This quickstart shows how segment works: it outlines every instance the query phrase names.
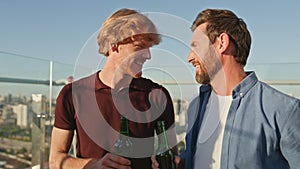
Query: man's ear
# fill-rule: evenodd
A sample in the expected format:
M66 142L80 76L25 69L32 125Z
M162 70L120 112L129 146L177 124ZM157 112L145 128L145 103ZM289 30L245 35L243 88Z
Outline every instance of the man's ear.
M230 43L230 38L228 34L226 33L222 33L218 36L217 41L218 39L218 45L217 47L220 53L223 53L228 50Z

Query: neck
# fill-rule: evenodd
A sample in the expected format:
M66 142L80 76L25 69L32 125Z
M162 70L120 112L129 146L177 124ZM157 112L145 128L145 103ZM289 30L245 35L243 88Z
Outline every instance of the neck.
M114 64L107 61L103 68L99 73L98 75L100 80L106 85L112 88L113 89L120 89L126 87L128 87L132 79L132 77L128 75L123 73L119 68L118 66Z
M246 77L246 73L244 71L243 66L239 64L234 61L232 61L223 64L223 67L217 74L211 82L211 84L215 92L219 95L223 96L227 96L232 95L232 92L235 87Z

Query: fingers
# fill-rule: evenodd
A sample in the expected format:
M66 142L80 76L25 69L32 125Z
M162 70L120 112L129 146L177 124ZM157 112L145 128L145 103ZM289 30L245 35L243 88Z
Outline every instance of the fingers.
M154 155L151 156L152 165L152 169L159 169L159 164ZM179 156L175 156L175 159L174 160L177 167L179 164L180 164L181 160Z
M174 160L176 165L180 165L179 164L181 160L179 156L175 156L175 159Z
M107 155L109 158L111 160L122 165L130 165L130 160L129 160L125 158L114 154L108 153L107 154Z
M159 169L159 165L154 155L152 155L151 158L152 164L152 168L155 169Z
M102 159L102 165L108 167L108 168L123 169L130 169L130 160L127 159L117 155L109 153L107 153Z

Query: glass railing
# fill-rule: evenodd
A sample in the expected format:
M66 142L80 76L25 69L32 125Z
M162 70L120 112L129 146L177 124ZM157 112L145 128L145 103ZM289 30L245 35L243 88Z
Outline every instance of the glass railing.
M246 67L245 69L250 71L253 70L255 71L257 75L260 80L285 93L289 95L293 96L297 98L300 98L300 63L290 63L286 62L288 63L249 63Z
M74 75L75 66L71 64L67 64L10 53L2 53L0 55L1 62L0 63L0 165L10 166L13 168L28 168L36 166L40 168L48 168L49 149L51 137L51 131L53 123L53 117L55 106L55 100L62 87L68 82L68 78ZM151 65L144 71L144 75L165 86L169 91L174 101L176 117L177 134L183 137L186 121L186 112L189 101L197 95L199 85L194 82L194 68L187 64L183 64L190 68L179 67L165 62L161 62L160 68L150 69ZM300 63L287 63L259 64L249 63L245 70L255 70L260 79L281 91L295 97L300 98L300 77L299 75ZM86 73L91 73L96 70L90 70ZM81 66L76 69L86 69ZM182 73L172 73L178 71ZM155 61L151 64L156 64Z
M0 73L1 71L0 80L0 162L2 162L0 168L4 165L8 168L42 168L49 168L48 164L50 140L53 121L53 114L55 107L55 99L64 84L66 84L69 76L72 76L73 69L74 65L60 63L47 60L34 58L17 54L7 53L0 53Z

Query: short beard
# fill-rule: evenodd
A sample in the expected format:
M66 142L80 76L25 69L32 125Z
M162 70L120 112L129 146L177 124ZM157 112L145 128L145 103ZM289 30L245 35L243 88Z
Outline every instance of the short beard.
M196 74L196 78L195 76L197 82L200 84L210 84L210 78L208 74L206 73L202 73L204 74Z
M213 65L211 69L210 68L208 72L206 68L207 67L202 67L202 74L196 74L196 78L195 76L197 82L201 84L210 84L213 79L218 72L222 69L222 64L217 60Z

